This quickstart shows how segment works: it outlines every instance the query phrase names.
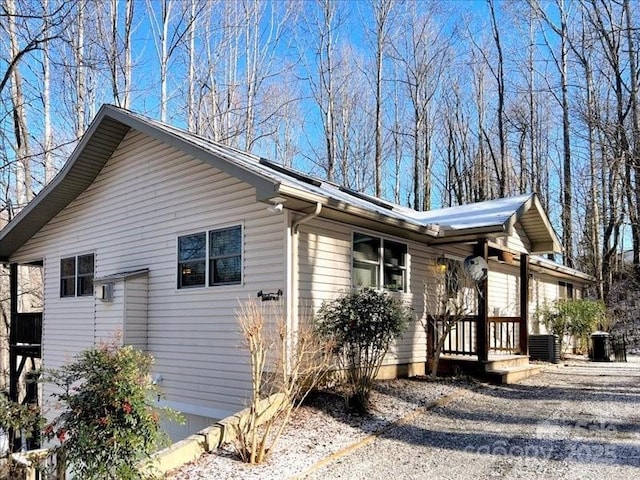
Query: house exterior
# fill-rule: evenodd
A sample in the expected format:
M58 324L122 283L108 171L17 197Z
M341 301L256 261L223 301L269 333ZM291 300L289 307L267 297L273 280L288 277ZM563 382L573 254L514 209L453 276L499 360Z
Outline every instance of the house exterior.
M193 432L244 407L251 379L235 316L240 300L272 296L282 305L290 327L328 300L353 287L368 286L384 289L411 305L420 320L430 313L425 291L441 258L462 260L472 254L484 257L489 266L478 311L477 351L471 352L481 359L491 351L491 317L509 318L521 337L508 347L526 355L526 333L540 330L535 321L536 307L563 295L577 295L592 278L534 255L560 251L559 243L535 194L428 212L418 212L326 182L113 106L104 106L57 177L0 232L0 261L11 267L12 396L18 400L22 358L41 358L46 368L58 368L84 349L119 332L123 342L151 352L155 359L155 375L166 395L166 404L184 413L188 423L176 436ZM427 356L427 333L418 321L393 347L380 374L384 376L424 373ZM42 341L18 338L26 323L37 325L39 319L17 307L19 269L36 265L43 269ZM43 398L46 405L49 386L44 385Z

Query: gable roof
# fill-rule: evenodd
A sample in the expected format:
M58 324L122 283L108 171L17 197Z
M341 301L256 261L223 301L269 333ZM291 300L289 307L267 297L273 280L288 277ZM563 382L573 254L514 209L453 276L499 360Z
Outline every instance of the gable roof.
M467 234L473 233L477 234L483 231L490 233L501 231L508 235L512 234L516 223L520 223L531 243L531 253L542 253L561 252L559 241L536 194L524 194L516 196L423 212L415 212L415 216L425 222L437 224L443 233L440 238L432 243L441 243L447 241L452 241L454 237L463 237Z
M474 239L489 235L502 236L510 234L516 222L520 222L533 245L532 254L560 250L559 242L535 194L531 194L426 212L420 212L373 197L297 171L256 156L114 106L104 105L57 176L0 232L0 259L5 261L91 184L129 131L136 130L165 143L246 182L255 188L257 201L284 200L287 208L302 212L312 211L317 204L322 204L322 217L338 220L431 244Z

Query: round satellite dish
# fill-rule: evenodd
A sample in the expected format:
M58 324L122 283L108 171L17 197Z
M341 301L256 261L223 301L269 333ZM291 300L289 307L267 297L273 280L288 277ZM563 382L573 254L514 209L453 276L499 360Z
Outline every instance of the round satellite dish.
M488 265L485 259L480 256L471 255L465 258L463 265L464 270L469 277L474 281L479 282L487 278L488 272Z

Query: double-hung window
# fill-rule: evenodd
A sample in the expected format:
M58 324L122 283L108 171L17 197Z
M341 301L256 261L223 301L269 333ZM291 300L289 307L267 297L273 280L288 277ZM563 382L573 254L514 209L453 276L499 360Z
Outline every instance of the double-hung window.
M94 254L88 254L64 258L61 259L60 274L60 296L62 297L93 296L94 264Z
M186 235L178 237L178 288L185 288L240 284L242 279L242 229L240 225Z
M390 291L407 292L407 245L405 244L361 233L355 232L353 236L353 258L352 283L354 287L364 287L383 288Z

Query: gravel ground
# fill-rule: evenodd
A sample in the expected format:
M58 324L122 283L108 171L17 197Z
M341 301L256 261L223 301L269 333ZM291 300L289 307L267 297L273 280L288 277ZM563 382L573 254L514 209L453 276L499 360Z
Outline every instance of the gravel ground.
M640 357L632 357L627 364L574 361L549 369L541 375L510 386L475 385L462 380L432 382L401 380L381 383L373 396L374 411L370 416L346 415L341 400L328 395L317 395L309 405L299 410L266 464L252 467L235 460L230 449L222 449L178 470L170 478L175 480L198 479L281 479L290 478L323 479L438 479L539 478L622 479L637 478L640 473ZM445 398L441 405L425 411L424 406ZM377 437L370 434L382 431Z
M230 446L205 455L195 462L184 466L167 477L173 480L210 479L241 479L278 480L295 477L329 456L356 443L414 411L459 390L461 385L469 385L463 380L445 380L436 383L407 379L379 382L372 394L372 413L366 416L346 413L343 399L337 395L317 394L296 412L276 445L275 450L264 464L255 466L246 465L236 459Z
M483 386L386 433L374 442L305 477L309 479L451 479L487 479L492 478L523 479L630 479L640 477L640 359L634 358L627 364L574 362L548 370L540 376L509 386Z

